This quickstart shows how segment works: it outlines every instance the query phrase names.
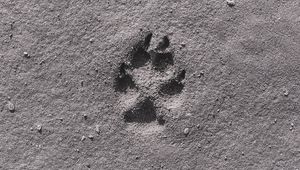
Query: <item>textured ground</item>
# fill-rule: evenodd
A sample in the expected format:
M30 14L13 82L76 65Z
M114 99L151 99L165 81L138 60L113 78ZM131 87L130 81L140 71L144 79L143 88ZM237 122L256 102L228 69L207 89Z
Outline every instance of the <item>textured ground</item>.
M79 0L0 0L0 169L114 169L256 169L293 170L300 169L300 0L236 0L234 5L229 5L223 0Z

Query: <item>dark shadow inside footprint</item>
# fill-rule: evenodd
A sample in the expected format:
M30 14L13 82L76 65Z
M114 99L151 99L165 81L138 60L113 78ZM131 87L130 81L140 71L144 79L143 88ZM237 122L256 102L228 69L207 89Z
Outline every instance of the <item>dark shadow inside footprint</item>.
M119 72L118 75L115 80L114 85L115 91L124 92L129 88L134 88L136 87L134 82L131 76L126 73L126 69L129 67L124 63L122 63L119 68Z
M161 93L159 94L173 95L181 93L184 87L184 85L181 81L185 78L186 71L184 70L182 70L178 72L174 79L172 79L166 83L161 86L159 92Z
M160 94L174 95L177 94L181 93L184 87L184 85L180 82L179 82L174 79L170 80L169 82L162 85L159 92L160 92Z
M117 77L115 83L115 90L121 92L127 92L125 91L129 88L133 89L131 88L135 88L135 85L131 77L132 76L126 75L123 77Z
M156 49L159 50L164 50L169 47L170 43L170 41L168 37L166 36L165 35L159 43Z
M150 46L150 42L152 37L152 33L148 33L143 40L139 41L132 49L131 54L130 52L131 61L130 61L133 68L138 68L145 65L150 59L150 56L148 52L147 51L148 47Z
M125 122L132 122L145 123L149 123L156 120L156 109L153 103L150 99L146 99L140 103L137 104L137 106L128 111L124 113L124 118Z
M136 50L132 52L131 61L132 62L130 62L133 68L138 68L143 66L150 60L150 56L143 48L139 47L140 48L134 49Z
M176 78L176 80L180 82L181 81L184 79L185 79L185 77L186 71L184 70L182 70L178 72Z
M172 53L159 53L152 51L150 52L152 59L152 64L155 69L160 71L164 71L168 66L169 65L173 65L174 63L174 59L172 58L174 58Z

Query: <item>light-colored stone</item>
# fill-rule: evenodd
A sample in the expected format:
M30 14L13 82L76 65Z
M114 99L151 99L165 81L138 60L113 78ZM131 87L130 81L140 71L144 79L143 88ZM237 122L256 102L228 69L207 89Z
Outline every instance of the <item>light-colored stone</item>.
M42 125L40 124L38 124L37 127L36 127L38 132L41 133L42 131Z
M100 126L98 125L96 125L95 130L99 135L100 132Z
M11 112L14 112L15 110L15 105L10 101L8 101L7 105L6 105L8 110Z
M235 6L235 1L233 0L226 0L227 5L230 6Z
M184 130L184 134L187 135L189 134L190 130L189 128L185 128Z

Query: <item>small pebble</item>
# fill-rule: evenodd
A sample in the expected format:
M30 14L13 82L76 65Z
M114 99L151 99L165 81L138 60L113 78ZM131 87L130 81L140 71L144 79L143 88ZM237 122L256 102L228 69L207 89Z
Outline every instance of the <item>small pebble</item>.
M14 112L15 111L15 107L13 103L9 101L8 100L7 107L10 112Z
M291 123L290 126L292 127L288 128L292 131L294 128L294 123Z
M92 139L93 141L94 137L93 135L89 135L88 137L91 141Z
M198 76L199 79L201 77L204 76L204 71L200 71L199 75Z
M182 48L186 47L186 44L184 43L182 43L180 44Z
M288 90L286 90L288 89L284 90L284 96L288 96L289 94Z
M198 124L195 126L199 129L200 128L200 124Z
M42 61L38 64L41 65L45 63L45 60L40 60Z
M100 126L98 125L96 125L95 130L99 135L100 132Z
M189 128L185 128L184 130L184 134L187 136L189 134L190 130Z
M24 52L23 55L25 58L30 58L29 54L26 52Z
M83 136L81 137L81 141L83 141L87 138L84 136Z
M38 124L37 126L37 130L40 134L42 131L42 125Z
M232 7L235 6L235 1L233 0L226 0L228 6Z
M86 120L88 116L86 115L88 114L84 114L83 116L85 120Z

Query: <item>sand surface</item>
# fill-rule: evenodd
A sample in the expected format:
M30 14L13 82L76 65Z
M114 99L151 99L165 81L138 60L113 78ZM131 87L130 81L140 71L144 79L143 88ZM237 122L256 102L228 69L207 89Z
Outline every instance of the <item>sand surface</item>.
M272 170L300 170L300 0L237 0L229 2L222 0L37 0L0 0L0 170L35 170L52 169L137 170L145 169L190 170L222 169Z

